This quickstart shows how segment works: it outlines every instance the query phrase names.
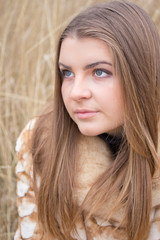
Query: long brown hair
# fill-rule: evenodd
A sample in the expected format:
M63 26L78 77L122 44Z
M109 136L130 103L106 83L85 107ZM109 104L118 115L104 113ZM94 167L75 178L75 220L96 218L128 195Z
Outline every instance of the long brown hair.
M69 36L74 36L78 38L94 38L102 40L111 48L114 59L114 68L117 75L121 82L125 105L125 113L123 141L119 152L111 167L104 172L98 179L91 188L82 204L79 208L79 214L88 218L95 213L104 203L109 201L110 197L118 192L118 196L108 216L104 216L104 220L109 219L113 213L122 207L124 208L124 215L119 227L123 224L125 224L127 236L127 240L140 240L147 239L150 227L152 179L156 170L159 166L157 154L158 140L159 103L160 65L160 39L156 27L144 10L130 2L114 1L109 3L99 4L88 9L78 15L67 27L62 34L60 38L57 50L57 60L55 90L53 103L48 112L43 114L37 122L33 138L33 143L34 175L41 175L41 183L37 192L38 210L39 218L44 228L51 236L60 239L70 239L70 231L76 229L73 220L77 217L76 212L76 204L74 201L74 181L76 173L76 147L78 143L79 136L79 132L76 125L71 119L64 106L61 94L61 79L58 66L59 53L63 40Z

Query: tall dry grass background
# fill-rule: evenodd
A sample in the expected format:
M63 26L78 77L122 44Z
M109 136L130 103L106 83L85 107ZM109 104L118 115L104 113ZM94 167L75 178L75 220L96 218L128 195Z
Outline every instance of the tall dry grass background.
M104 1L90 0L0 0L0 117L0 206L0 240L8 240L12 239L17 225L16 194L16 178L14 172L16 163L15 146L16 139L22 129L29 119L36 115L40 109L44 106L47 100L51 98L54 85L54 62L56 41L57 37L61 31L67 24L78 12L95 3ZM148 12L160 30L160 0L134 0Z

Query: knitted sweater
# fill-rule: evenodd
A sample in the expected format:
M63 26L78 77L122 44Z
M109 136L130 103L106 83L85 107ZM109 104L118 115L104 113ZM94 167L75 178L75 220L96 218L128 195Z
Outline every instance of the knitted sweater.
M17 194L18 198L17 200L19 220L18 228L15 234L14 240L20 240L24 239L33 240L49 240L44 235L41 228L39 227L37 219L37 207L35 201L35 194L33 190L33 165L32 156L30 150L30 146L33 129L35 124L35 120L33 120L25 127L17 141L16 148L18 160L16 168L17 182ZM75 194L76 202L80 205L84 199L90 188L100 174L109 167L113 160L109 149L104 141L98 137L88 137L82 136L78 148L78 153L80 164L79 170L77 176L77 185ZM113 216L112 222L102 221L101 216L103 212L107 213L112 205L115 197L113 196L109 203L103 205L101 210L93 217L83 224L77 223L77 230L79 237L75 236L72 232L71 235L72 239L83 240L125 240L126 238L124 228L116 229L116 227L122 217L123 211L122 209ZM151 222L150 233L148 240L160 240L160 179L153 183L152 192L152 207L150 219ZM39 184L41 179L36 179Z

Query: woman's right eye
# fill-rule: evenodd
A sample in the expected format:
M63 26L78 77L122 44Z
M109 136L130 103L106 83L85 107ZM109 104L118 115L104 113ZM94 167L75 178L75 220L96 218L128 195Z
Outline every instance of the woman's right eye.
M63 78L70 78L74 77L74 76L73 72L72 72L68 70L62 70L61 73Z

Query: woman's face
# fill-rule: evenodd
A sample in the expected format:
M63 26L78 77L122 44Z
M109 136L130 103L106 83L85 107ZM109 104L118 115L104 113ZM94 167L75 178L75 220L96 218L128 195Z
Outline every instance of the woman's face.
M113 60L111 51L107 44L103 41L91 38L86 38L80 39L73 37L67 37L62 43L59 60L59 66L63 81L61 90L64 103L67 110L70 116L77 125L81 133L88 136L95 136L106 132L112 134L119 134L122 128L124 117L124 105L120 83L119 79L115 76L113 66Z

